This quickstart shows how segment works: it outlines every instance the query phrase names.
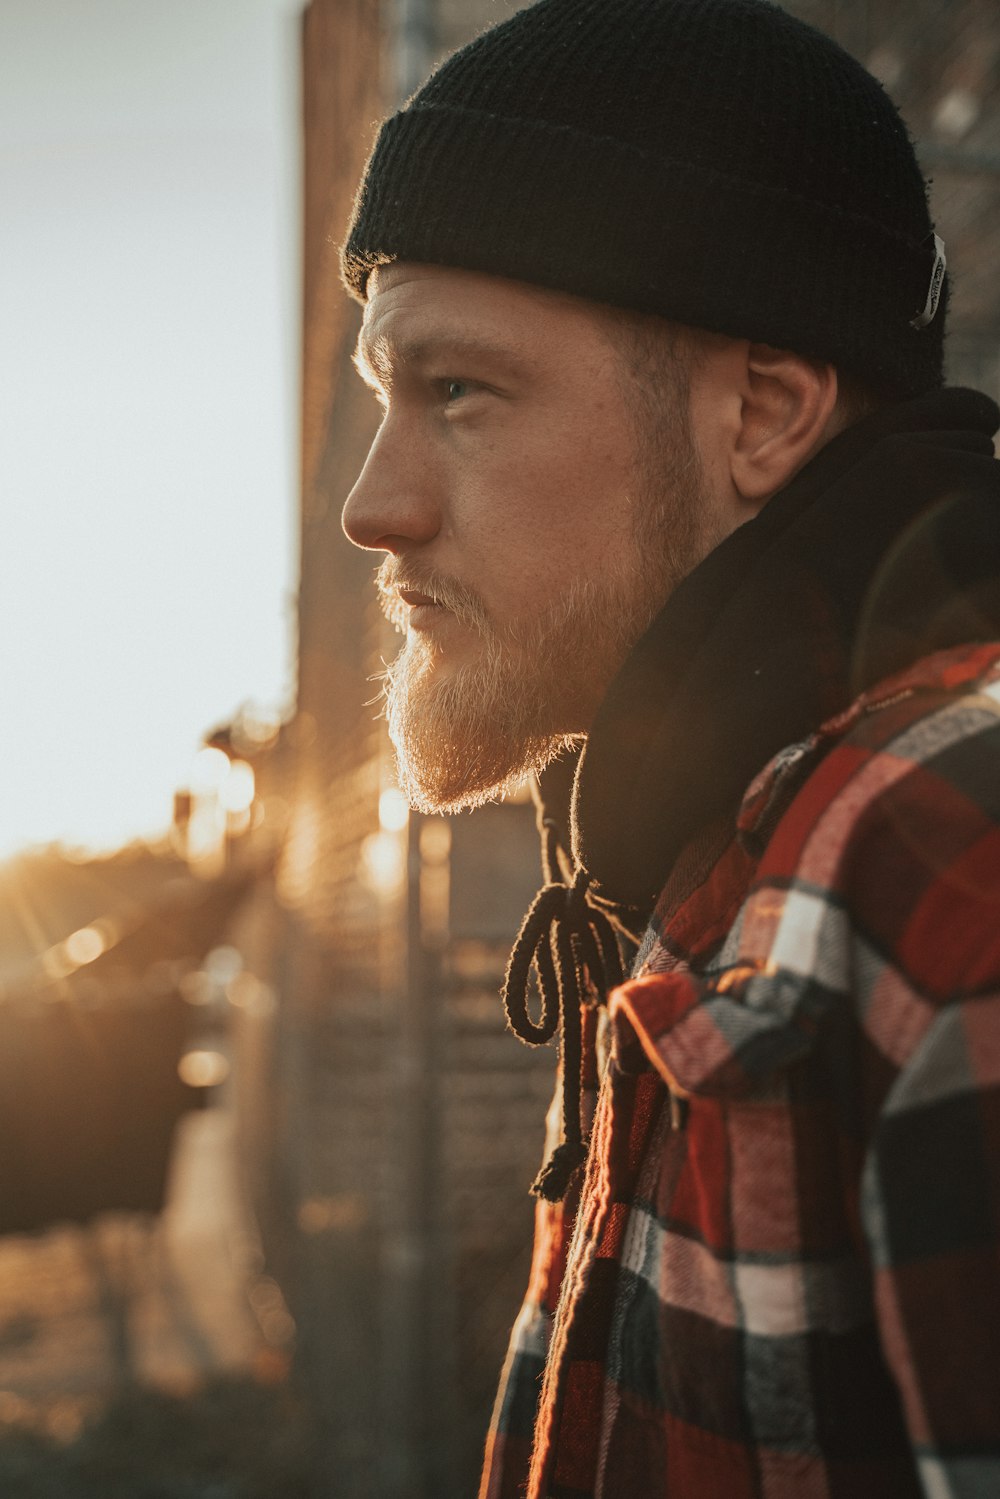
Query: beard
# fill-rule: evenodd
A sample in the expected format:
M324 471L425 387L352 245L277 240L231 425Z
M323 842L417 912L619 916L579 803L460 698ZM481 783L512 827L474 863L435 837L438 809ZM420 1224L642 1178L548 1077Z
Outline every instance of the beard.
M605 561L599 578L554 579L551 593L538 612L498 628L474 590L415 561L388 556L377 574L382 607L390 621L402 629L405 611L394 591L400 585L424 593L449 610L478 643L473 659L449 670L443 669L443 653L428 636L411 631L397 658L386 669L383 685L386 720L396 755L399 785L413 808L424 813L449 813L504 797L584 737L585 728L631 648L653 620L676 585L712 547L704 528L703 486L695 449L682 430L668 453L647 454L635 510L636 519L617 559Z

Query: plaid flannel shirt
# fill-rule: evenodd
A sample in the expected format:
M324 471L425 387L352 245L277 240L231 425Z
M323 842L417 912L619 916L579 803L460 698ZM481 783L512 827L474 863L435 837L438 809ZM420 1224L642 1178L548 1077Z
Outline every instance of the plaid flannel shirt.
M872 690L811 738L778 754L749 789L734 827L688 851L662 895L631 979L609 999L611 1058L600 1090L585 1181L561 1208L540 1204L529 1294L514 1331L489 1440L480 1499L653 1499L983 1499L1000 1494L1000 645L946 650ZM589 1082L596 1083L596 1028L590 1015Z

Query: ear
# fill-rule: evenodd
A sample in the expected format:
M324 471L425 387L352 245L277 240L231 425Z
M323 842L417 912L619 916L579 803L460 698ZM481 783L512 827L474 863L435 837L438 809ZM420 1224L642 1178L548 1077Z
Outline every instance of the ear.
M747 344L739 422L730 451L730 474L734 487L744 503L757 510L800 469L830 435L837 401L837 375L834 366L762 344Z

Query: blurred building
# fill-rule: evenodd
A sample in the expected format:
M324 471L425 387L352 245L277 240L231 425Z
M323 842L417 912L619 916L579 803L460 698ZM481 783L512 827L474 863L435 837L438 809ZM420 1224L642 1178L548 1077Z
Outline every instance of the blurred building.
M518 7L503 0L312 0L303 14L304 154L303 461L298 711L282 735L273 795L286 836L275 889L257 902L249 961L278 994L276 1007L240 1013L246 1147L268 1259L297 1323L298 1371L321 1425L325 1490L346 1499L470 1495L505 1338L526 1278L531 1219L527 1187L537 1168L554 1058L525 1050L504 1031L497 992L506 951L539 878L532 808L520 802L447 821L408 815L393 790L390 754L373 702L379 667L397 648L374 604L371 559L347 545L340 530L339 509L364 459L377 417L373 401L349 368L359 316L340 288L336 254L362 164L381 115L420 81L435 58ZM993 0L798 0L788 8L838 37L879 75L904 106L933 186L934 206L953 272L951 375L1000 395L1000 285L993 271L1000 248L1000 20Z

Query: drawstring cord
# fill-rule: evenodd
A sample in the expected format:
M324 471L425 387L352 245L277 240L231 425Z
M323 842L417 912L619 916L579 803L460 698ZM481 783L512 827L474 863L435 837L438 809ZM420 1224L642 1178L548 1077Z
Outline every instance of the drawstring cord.
M503 986L503 1003L511 1030L526 1045L545 1045L558 1031L562 1073L562 1142L554 1151L533 1184L532 1193L554 1203L562 1200L573 1174L586 1158L588 1142L583 1133L581 1117L583 1055L581 1005L594 1006L603 1003L609 989L623 980L623 968L615 932L608 915L587 901L590 878L582 868L570 879L559 877L570 872L564 868L556 826L545 818L543 860L546 883L533 900L514 945ZM528 1013L528 989L533 966L542 1005L539 1019L535 1022Z

